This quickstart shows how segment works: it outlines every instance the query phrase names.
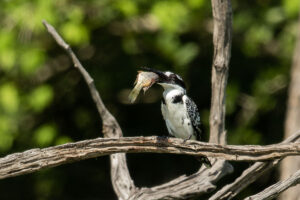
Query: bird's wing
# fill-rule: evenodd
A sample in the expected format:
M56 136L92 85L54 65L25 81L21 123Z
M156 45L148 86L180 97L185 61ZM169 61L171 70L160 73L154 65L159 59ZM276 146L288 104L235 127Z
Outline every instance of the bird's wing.
M202 134L201 126L200 115L197 106L192 99L191 100L188 96L184 95L183 98L184 105L186 106L187 113L189 118L190 118L192 125L196 133L197 139L198 140L200 140L201 132Z

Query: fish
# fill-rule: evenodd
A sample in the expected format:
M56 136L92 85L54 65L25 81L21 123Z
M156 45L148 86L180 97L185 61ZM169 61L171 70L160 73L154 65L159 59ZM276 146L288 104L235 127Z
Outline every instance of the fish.
M134 87L130 93L128 98L129 98L130 103L136 102L135 101L136 99L142 89L143 89L144 93L156 82L158 81L158 75L152 72L142 71L138 71L138 74L136 79L134 83L135 86Z

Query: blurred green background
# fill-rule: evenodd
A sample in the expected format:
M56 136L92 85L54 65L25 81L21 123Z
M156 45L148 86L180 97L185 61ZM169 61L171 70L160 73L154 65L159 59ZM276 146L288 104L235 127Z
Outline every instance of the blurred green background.
M127 98L136 76L136 71L142 66L173 71L184 77L188 87L188 92L198 105L205 128L209 132L208 120L211 94L210 90L211 66L213 49L212 42L212 17L210 1L202 0L76 0L27 0L1 0L0 5L0 156L33 148L51 146L79 140L101 137L101 122L87 88L79 73L74 69L66 53L60 49L44 28L41 22L44 18L57 29L71 46L93 78L105 104L118 120L126 136L166 135L167 131L160 112L161 88L155 86L139 98L137 104L129 105ZM226 123L229 144L268 144L282 141L290 68L297 28L297 21L299 10L299 0L259 0L243 1L233 0L233 42L227 93L227 114ZM0 180L0 199L35 199L39 200L54 199L116 199L110 181L108 157L101 157L45 170L32 174ZM130 172L137 186L151 186L162 183L185 173L190 174L197 170L199 162L187 156L148 154L129 154L128 161ZM278 179L278 172L275 168L241 193L237 199L259 191ZM236 169L234 173L222 179L220 186L233 180L252 163L232 163Z

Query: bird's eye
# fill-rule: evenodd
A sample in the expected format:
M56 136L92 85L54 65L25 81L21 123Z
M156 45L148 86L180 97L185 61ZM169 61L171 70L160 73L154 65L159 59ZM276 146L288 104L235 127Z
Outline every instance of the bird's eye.
M170 76L168 76L172 79L175 79L176 77L176 75L174 74L170 74Z

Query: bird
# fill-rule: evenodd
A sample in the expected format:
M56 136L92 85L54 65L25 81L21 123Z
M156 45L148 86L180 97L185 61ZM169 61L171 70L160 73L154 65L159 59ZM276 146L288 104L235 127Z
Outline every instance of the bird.
M184 141L189 140L200 140L202 131L201 126L200 115L197 106L193 100L188 96L187 96L185 84L183 80L179 75L169 71L164 72L151 68L143 68L143 70L155 73L158 77L157 84L161 85L164 89L162 97L161 108L162 115L165 121L167 129L170 135L174 137L184 139ZM211 167L211 164L207 157L203 156L196 156L197 159L207 167Z

